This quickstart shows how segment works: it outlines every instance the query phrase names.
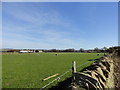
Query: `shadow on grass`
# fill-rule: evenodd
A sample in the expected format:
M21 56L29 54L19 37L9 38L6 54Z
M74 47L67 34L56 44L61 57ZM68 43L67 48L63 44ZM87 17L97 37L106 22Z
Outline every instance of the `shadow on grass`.
M90 59L87 61L98 61L100 59Z
M72 81L72 76L63 81L58 83L56 86L53 86L47 90L72 90L69 86L71 85ZM78 72L81 72L85 70L86 69L90 68L91 69L95 68L97 67L93 67L91 64L90 66L88 66L84 68L80 71ZM96 62L100 60L101 59L91 59L87 61L95 61Z
M68 88L69 86L72 82L72 77L70 77L68 78L67 79L63 81L58 83L57 86L53 86L47 90L71 90Z

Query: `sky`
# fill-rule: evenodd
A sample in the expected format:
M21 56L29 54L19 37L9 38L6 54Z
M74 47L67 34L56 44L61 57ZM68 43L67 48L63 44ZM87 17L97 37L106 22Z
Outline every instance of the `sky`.
M2 4L0 2L0 48L2 48L2 12L1 14L2 10Z
M87 49L95 48L96 47L101 48L105 46L106 47L117 46L118 44L118 3L116 2L3 2L2 5L2 32L3 48L15 48L20 49L24 48L39 49L53 49L51 48L60 49L66 49L71 48L78 49L82 48Z

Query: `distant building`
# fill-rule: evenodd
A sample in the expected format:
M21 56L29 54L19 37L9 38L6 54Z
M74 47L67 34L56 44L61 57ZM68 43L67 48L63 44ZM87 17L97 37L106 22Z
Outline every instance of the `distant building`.
M24 50L20 50L22 51L19 51L19 53L33 53L33 51Z
M41 50L23 50L19 51L19 53L40 53L44 51Z
M28 53L28 51L19 51L19 53Z
M42 53L44 51L40 50L39 49L39 53Z

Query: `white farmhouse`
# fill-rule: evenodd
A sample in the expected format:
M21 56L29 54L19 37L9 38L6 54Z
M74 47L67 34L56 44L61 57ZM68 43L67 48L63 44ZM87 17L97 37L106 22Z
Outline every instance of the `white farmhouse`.
M44 52L41 50L39 50L39 53Z
M21 51L18 52L20 53L29 53L29 51L25 51L21 50Z

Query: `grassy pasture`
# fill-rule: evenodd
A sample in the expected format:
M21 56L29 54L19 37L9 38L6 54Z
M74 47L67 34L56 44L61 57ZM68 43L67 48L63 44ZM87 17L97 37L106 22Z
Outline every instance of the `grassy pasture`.
M90 62L85 65L84 65L77 69L77 71L81 71L80 70L94 62L95 61L89 61L89 60L98 58L104 55L101 52L99 56L96 55L96 53L58 53L57 57L55 54L56 53L38 53L40 54L32 53L34 54L30 53L32 54L3 54L2 57L2 70L3 88L40 88L42 87L49 82L56 78L55 76L54 78L44 81L41 80L43 79L50 76L55 74L58 73L61 75L62 74L66 71L71 68L71 64L74 59L77 63L77 66L86 62ZM68 74L62 77L59 82L63 80L71 75L71 73L68 73ZM53 85L57 84L57 82L53 84Z

